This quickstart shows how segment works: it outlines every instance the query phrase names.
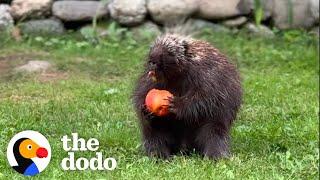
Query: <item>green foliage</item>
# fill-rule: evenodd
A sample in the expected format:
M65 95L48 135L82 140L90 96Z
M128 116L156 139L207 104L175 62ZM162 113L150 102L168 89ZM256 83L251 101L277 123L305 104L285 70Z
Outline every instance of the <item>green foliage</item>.
M114 21L108 24L106 28L104 27L98 27L98 22L97 15L98 17L98 12L97 12L92 21L92 26L87 26L83 28L81 28L80 32L85 39L90 43L96 45L94 44L98 44L101 40L102 38L100 32L101 30L105 31L102 33L104 34L103 36L107 35L107 38L112 41L115 42L120 40L125 36L127 36L129 32L127 30L129 29L121 27ZM100 6L105 6L109 1L110 0L101 0Z
M5 46L8 41L12 40L11 33L11 28L9 29L0 30L0 43L1 41L0 45L0 49L4 46Z
M254 14L255 22L257 26L261 25L261 22L263 18L264 14L263 6L261 2L261 0L254 0Z
M300 31L289 31L280 34L274 39L252 38L242 34L220 34L205 32L198 37L209 41L230 57L238 66L242 75L244 91L244 103L232 130L232 158L214 162L195 154L189 156L175 155L170 161L156 160L145 156L142 151L139 128L130 97L137 78L143 67L145 55L148 53L150 41L144 40L136 42L128 35L120 39L102 39L97 45L93 45L76 35L56 37L30 37L19 43L8 41L0 50L0 63L12 63L19 59L30 56L35 59L47 59L57 66L55 73L67 73L68 77L44 82L40 81L41 74L0 81L0 179L19 179L24 178L9 168L6 159L6 147L9 140L15 133L28 129L40 131L49 139L53 152L52 160L47 169L34 179L166 179L170 178L175 179L319 179L319 161L319 128L318 114L319 112L318 39ZM100 149L106 157L115 157L118 162L118 168L114 171L80 171L74 172L61 170L60 161L68 154L62 150L61 137L72 132L78 132L80 136L87 139L93 137L100 140ZM79 154L84 157L93 157L95 153L88 152Z
M87 41L93 44L97 44L99 40L98 34L96 28L89 26L87 26L82 28L81 27L80 32Z
M128 29L127 28L123 28L121 27L114 21L115 22L111 22L107 29L108 35L109 38L113 41L117 41L124 37L126 34Z
M287 30L282 32L283 34L284 39L289 42L292 42L304 40L306 43L309 39L309 41L312 41L313 38L305 33L303 33L299 30Z
M85 40L94 45L105 42L102 40L104 39L113 43L118 43L116 42L120 41L125 38L132 38L131 32L129 32L127 28L124 28L120 26L120 25L113 21L107 25L100 27L96 25L92 26L87 26L80 29L80 33L84 38Z
M293 9L293 5L292 0L287 0L288 8L288 22L290 25L291 27L293 24L293 14L294 16L293 12L294 14Z

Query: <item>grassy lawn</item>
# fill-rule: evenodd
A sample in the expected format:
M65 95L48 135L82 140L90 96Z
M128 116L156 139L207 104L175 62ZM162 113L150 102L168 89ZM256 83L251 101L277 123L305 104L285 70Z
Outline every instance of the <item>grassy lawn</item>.
M161 179L165 178L180 179L318 179L319 151L319 126L318 61L319 55L317 38L302 32L289 32L280 34L274 39L254 38L242 33L238 34L213 34L205 32L198 36L210 42L227 54L238 66L242 75L244 90L244 103L232 131L232 158L215 162L195 155L189 156L176 156L170 161L156 160L145 156L142 150L137 118L133 110L130 98L136 79L141 71L144 58L148 51L150 40L146 39L135 40L128 38L116 42L105 40L95 47L75 36L70 36L55 38L30 38L18 43L5 39L0 41L0 179L6 178L11 179L24 178L9 167L6 157L7 144L13 135L21 131L30 129L40 132L48 138L53 152L51 162L45 171L35 177L38 179L56 178L65 179ZM77 131L80 137L87 139L94 137L100 141L100 150L104 156L117 158L118 166L114 171L63 171L60 166L60 161L68 155L62 148L61 136L70 134ZM47 60L55 65L48 73L27 75L13 73L12 69L29 60ZM95 152L77 152L76 157L95 157Z

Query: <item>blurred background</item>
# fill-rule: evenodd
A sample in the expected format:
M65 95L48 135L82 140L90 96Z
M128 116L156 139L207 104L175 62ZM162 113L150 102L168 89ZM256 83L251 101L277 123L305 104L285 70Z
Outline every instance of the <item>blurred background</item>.
M211 0L105 0L100 1L66 0L0 0L0 30L16 27L14 33L17 37L21 34L37 34L41 33L50 34L62 34L71 29L81 31L84 36L94 35L88 25L92 25L98 36L106 36L113 32L96 27L96 22L105 23L113 22L137 32L139 27L147 29L152 33L157 33L161 31L164 26L170 26L178 24L182 24L189 21L189 25L192 30L208 27L215 31L225 30L226 31L231 30L236 31L240 29L245 29L251 33L272 37L274 29L284 30L285 29L305 29L314 33L319 34L319 0Z

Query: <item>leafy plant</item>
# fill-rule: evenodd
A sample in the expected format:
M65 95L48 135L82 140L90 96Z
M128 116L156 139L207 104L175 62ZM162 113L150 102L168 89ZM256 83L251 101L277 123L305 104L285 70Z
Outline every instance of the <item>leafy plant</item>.
M288 22L291 27L293 24L293 5L292 0L287 0L288 4Z
M6 42L10 41L12 39L11 34L11 32L12 28L8 28L3 30L1 28L0 31L0 43L1 41L0 45L0 49L2 46L5 46Z
M108 2L108 0L101 0L99 7L98 7L96 12L92 20L92 23L93 31L97 32L97 25L98 13L100 9L101 8L107 4Z
M106 4L106 0L103 0L100 4L92 20L92 26L85 27L80 30L80 32L86 40L93 44L97 44L99 41L98 33L97 29L97 25L98 13L99 9Z
M86 40L87 40L91 43L93 44L97 44L99 42L98 35L96 28L91 26L89 26L81 28L80 32Z
M263 6L262 5L261 0L254 0L254 14L255 22L257 26L260 26L263 18L264 14Z
M116 22L112 22L108 27L107 29L108 37L113 41L117 41L123 37L124 37L127 32L127 28L123 28L118 26Z

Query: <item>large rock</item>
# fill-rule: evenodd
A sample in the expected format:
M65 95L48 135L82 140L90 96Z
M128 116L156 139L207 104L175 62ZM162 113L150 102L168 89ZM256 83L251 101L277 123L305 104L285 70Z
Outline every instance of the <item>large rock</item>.
M198 7L198 5L197 1L193 0L174 0L176 1L168 0L149 0L147 4L147 8L152 18L153 19L157 22L162 24L178 22L187 18L197 11Z
M292 1L284 0L276 0L275 2L274 0L274 5L272 17L274 21L276 27L281 28L279 29L298 28L309 28L313 26L315 22L315 18L314 18L310 9L311 4L311 0L290 0ZM290 6L289 2L293 3Z
M136 1L128 0L114 0L108 5L111 17L117 21L121 24L130 26L139 24L143 22L147 13L146 4L146 0L134 0Z
M50 15L51 13L51 7L53 0L13 0L11 4L11 12L12 16L16 19L36 18L42 18Z
M162 33L158 25L157 25L150 21L148 21L138 26L134 27L130 29L134 36L135 37L144 37L149 38L157 36L161 34Z
M224 25L228 27L237 27L242 25L246 23L248 20L245 16L241 16L239 17L238 17L224 21L223 24Z
M91 1L57 1L53 3L52 11L53 15L65 21L87 21L92 20L95 16L98 18L106 17L108 13L107 4L103 2Z
M315 21L319 23L319 0L310 0L310 11L315 20Z
M187 24L189 29L187 30L193 33L200 32L204 30L205 29L209 29L211 31L216 32L220 32L227 33L232 32L228 28L220 24L217 24L206 20L198 19L189 19L186 24Z
M31 34L35 35L39 34L43 35L56 34L61 34L65 32L65 29L61 21L57 19L46 19L42 20L32 20L25 22L21 23L19 26L23 34Z
M198 17L210 20L221 19L240 15L248 13L249 12L243 12L239 7L240 0L198 0L197 2L199 5L199 9L197 15Z
M8 5L0 4L0 31L3 30L9 29L9 28L13 27L13 23L14 23L12 16L10 14L10 6Z
M275 35L272 30L267 27L263 25L258 26L252 23L248 23L245 25L245 29L251 34L255 36L263 37L267 38L271 38L275 37Z
M30 73L35 72L44 72L48 70L52 65L48 61L44 61L34 60L33 61L29 61L27 64L20 66L14 69L18 72L26 72Z
M261 5L263 10L263 16L262 20L265 20L271 17L273 11L273 7L274 3L272 2L275 0L260 0ZM239 2L239 6L238 6L241 11L245 13L250 13L254 14L255 4L255 0L242 0Z

